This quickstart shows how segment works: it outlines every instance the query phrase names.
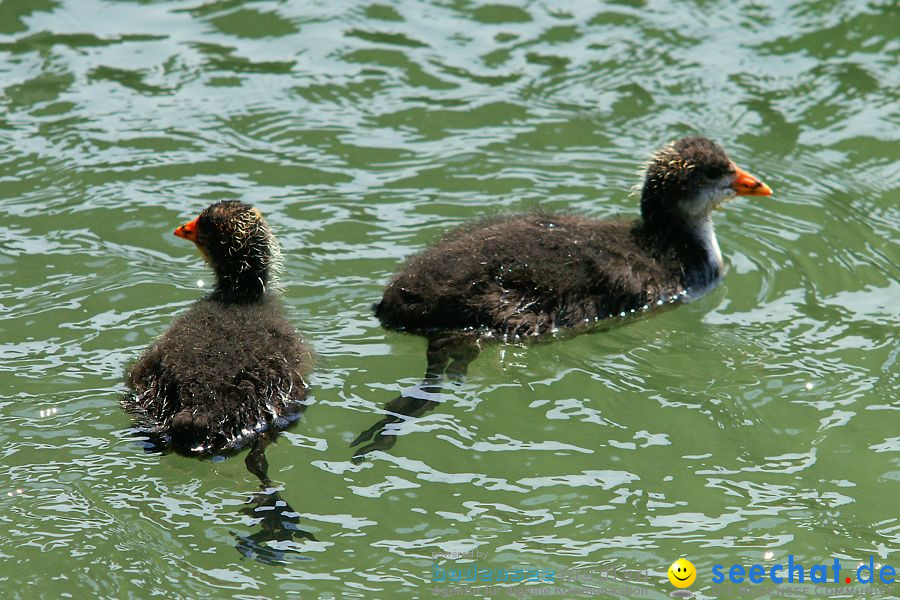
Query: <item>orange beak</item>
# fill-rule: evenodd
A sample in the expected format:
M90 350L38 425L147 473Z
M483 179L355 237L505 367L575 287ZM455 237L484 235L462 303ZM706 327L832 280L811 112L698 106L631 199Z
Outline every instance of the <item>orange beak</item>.
M182 225L174 230L174 234L175 236L194 242L195 244L198 242L197 223L199 217L191 221Z
M735 165L735 178L731 186L736 191L738 195L749 196L770 196L772 193L772 189L752 175Z

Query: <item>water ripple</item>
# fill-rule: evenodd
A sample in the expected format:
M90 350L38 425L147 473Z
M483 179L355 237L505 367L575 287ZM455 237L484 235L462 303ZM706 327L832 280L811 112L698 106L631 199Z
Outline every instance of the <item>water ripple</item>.
M649 596L664 597L670 557L689 553L703 574L714 564L828 559L895 561L900 531L889 485L897 483L897 363L898 231L895 7L886 2L691 3L472 3L184 2L143 3L54 0L0 5L0 349L0 551L4 588L17 598L39 580L42 595L142 596L419 595L431 592L432 568L466 565L446 553L478 551L489 568L596 569L619 567L650 571ZM381 330L369 309L398 263L447 228L482 215L537 206L603 217L637 211L635 169L661 142L695 132L719 139L737 161L776 189L773 198L740 200L716 215L717 232L729 271L722 286L694 303L619 327L545 344L486 346L464 382L449 387L431 413L395 424L396 445L356 465L348 442L384 415L383 404L420 379L425 366L423 340ZM282 241L287 265L281 281L287 312L318 349L315 395L302 421L267 452L277 490L309 536L277 542L269 549L295 561L244 561L233 545L259 530L261 519L240 511L257 487L239 459L205 462L143 453L118 405L124 367L212 281L200 258L170 232L215 199L240 198L261 207Z

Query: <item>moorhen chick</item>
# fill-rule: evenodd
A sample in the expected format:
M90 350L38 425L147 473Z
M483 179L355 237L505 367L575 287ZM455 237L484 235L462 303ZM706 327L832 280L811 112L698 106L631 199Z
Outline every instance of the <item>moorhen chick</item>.
M234 453L253 443L257 443L247 460L248 468L268 484L263 446L270 437L298 419L309 389L307 380L314 354L287 319L279 297L270 287L281 257L278 243L259 210L239 201L221 201L206 208L197 218L177 228L174 235L194 242L214 271L216 282L210 293L192 304L139 358L126 377L129 392L122 404L161 450L173 449L184 456L205 456Z
M385 328L422 334L428 338L427 365L424 381L416 393L400 395L385 406L389 414L354 440L353 445L375 439L355 453L356 458L372 450L390 448L396 436L385 428L410 416L417 416L434 406L444 376L462 376L478 352L478 340L490 338L516 339L550 333L562 328L584 327L616 317L624 317L661 305L697 298L719 282L725 269L711 219L712 210L737 195L769 196L772 189L736 165L719 145L705 137L685 137L662 148L648 161L641 196L640 219L595 219L574 215L537 212L485 218L453 229L427 248L409 258L385 288L381 301L374 306L375 314Z
M723 272L723 262L710 217L714 208L737 195L771 195L770 188L734 164L720 146L705 137L687 137L666 146L652 157L647 167L641 198L641 218L633 220L616 219L600 220L585 217L538 212L483 219L452 230L423 251L411 257L389 283L374 312L385 327L421 333L469 329L488 335L524 336L544 334L560 327L573 327L670 301L698 296L718 282Z

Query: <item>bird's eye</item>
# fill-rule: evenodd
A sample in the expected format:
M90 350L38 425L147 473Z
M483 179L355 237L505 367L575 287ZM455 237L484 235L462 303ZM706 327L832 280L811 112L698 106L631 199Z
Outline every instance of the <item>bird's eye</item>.
M724 174L724 169L718 166L710 166L704 171L704 175L709 179L717 179L721 178Z

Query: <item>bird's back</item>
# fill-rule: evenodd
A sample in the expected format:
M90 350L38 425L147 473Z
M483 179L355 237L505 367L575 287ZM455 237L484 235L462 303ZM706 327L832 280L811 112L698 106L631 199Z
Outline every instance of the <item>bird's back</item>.
M248 304L228 304L207 298L195 303L142 355L127 376L127 383L133 393L125 399L125 408L133 413L155 438L186 454L206 454L239 449L251 441L258 433L271 427L281 428L296 417L307 391L306 375L313 354L283 315L280 303L275 297Z
M673 257L655 252L652 246L642 235L639 223L621 220L597 220L577 216L536 213L481 220L450 232L438 242L410 258L385 291L382 301L376 307L376 314L385 326L416 331L469 328L486 329L502 334L527 335L540 334L557 327L571 327L639 307L680 291L679 265Z

